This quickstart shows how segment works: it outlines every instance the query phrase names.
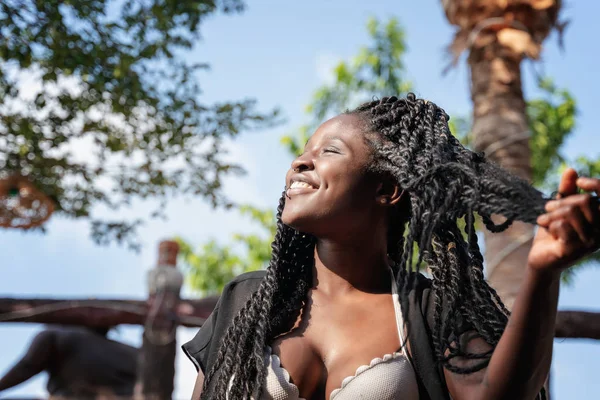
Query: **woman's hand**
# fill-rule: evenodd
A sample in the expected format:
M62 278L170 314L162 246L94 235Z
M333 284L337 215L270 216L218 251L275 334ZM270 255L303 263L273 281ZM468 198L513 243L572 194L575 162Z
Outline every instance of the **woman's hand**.
M445 372L446 380L453 399L478 399L534 399L545 382L551 365L560 281L560 272L600 247L600 202L590 192L600 193L600 179L579 178L574 169L567 169L561 179L558 198L547 203L546 212L537 219L539 227L529 254L527 270L512 308L508 323L494 350L488 365L478 376L480 381L471 385L462 376L458 378L450 372ZM587 192L579 195L579 190Z
M537 222L540 227L535 237L528 258L528 267L541 272L554 272L558 275L562 271L587 255L597 250L600 245L600 204L597 197L590 194L591 192L600 193L600 179L589 178L583 177L579 178L576 171L570 168L564 172L561 179L558 198L548 202L545 208L547 213L538 217ZM587 193L579 194L577 189L581 189Z

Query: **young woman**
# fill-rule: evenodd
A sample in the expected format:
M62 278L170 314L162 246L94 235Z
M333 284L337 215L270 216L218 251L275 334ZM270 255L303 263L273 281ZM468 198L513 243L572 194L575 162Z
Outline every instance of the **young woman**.
M279 400L416 399L533 399L540 394L550 367L560 274L575 261L597 249L600 242L599 203L589 192L600 191L600 179L579 178L572 168L564 172L556 199L544 199L540 192L460 144L449 132L447 114L434 104L409 95L401 100L393 97L371 102L323 123L307 143L303 154L293 161L278 209L278 228L272 247L272 259L266 271L244 274L227 285L214 312L193 340L184 345L184 350L200 370L193 399L275 399ZM482 258L474 228L474 213L478 214L488 229L496 232L507 228L514 219L540 225L528 258L525 277L510 315L484 279ZM413 244L418 244L419 261L424 261L431 272L431 280L412 270ZM490 215L502 215L507 221L495 226Z

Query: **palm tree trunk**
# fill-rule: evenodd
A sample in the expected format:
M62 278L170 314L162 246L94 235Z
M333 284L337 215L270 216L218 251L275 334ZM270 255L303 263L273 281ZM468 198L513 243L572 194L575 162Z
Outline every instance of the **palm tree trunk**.
M561 0L526 0L516 1L494 0L441 0L449 22L460 27L451 46L456 58L463 51L469 51L468 61L471 75L471 93L473 104L473 125L472 130L474 146L477 151L483 151L488 158L528 181L532 178L531 158L525 100L523 95L520 64L524 57L538 58L542 43L553 28L561 29L557 19L562 5ZM503 233L492 234L485 229L485 254L487 278L491 286L495 288L507 307L511 309L521 285L526 268L526 263L533 238L534 226L522 223L515 223Z
M471 74L471 93L473 104L473 125L472 129L474 148L485 153L488 158L530 182L532 174L530 162L529 132L522 86L520 64L522 56L497 43L471 50L468 58ZM525 272L526 262L533 238L533 226L517 222L505 232L493 234L485 230L485 254L487 275L491 286L495 288L509 309L513 304Z

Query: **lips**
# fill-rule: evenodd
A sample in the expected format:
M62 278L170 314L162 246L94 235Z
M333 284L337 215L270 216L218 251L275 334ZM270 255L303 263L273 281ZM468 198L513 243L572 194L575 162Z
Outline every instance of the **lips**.
M287 192L288 196L296 194L300 194L313 192L319 188L319 186L312 177L302 174L296 174L291 177L289 186Z

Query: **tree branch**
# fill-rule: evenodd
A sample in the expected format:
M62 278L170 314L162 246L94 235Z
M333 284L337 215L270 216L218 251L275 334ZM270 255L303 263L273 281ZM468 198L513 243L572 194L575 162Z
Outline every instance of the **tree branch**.
M71 299L67 300L53 299L30 299L0 298L0 322L27 322L47 324L56 324L77 325L91 327L109 327L121 324L144 325L148 309L147 301L115 299ZM178 305L176 314L171 317L181 325L189 327L199 327L210 314L216 304L217 296L198 300L188 300L182 299Z
M560 338L583 338L600 340L600 313L596 312L589 312L579 311L566 310L558 312L555 330L555 337Z

